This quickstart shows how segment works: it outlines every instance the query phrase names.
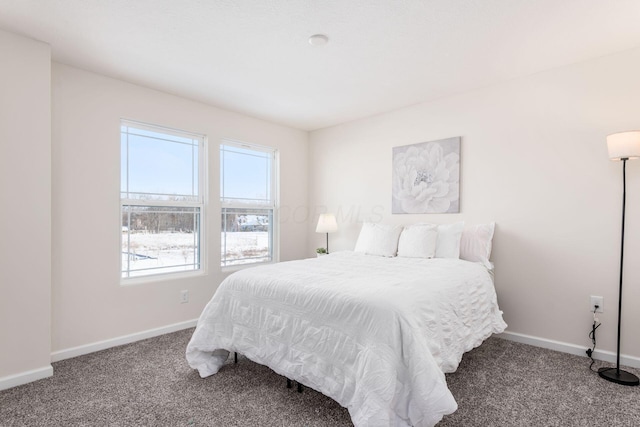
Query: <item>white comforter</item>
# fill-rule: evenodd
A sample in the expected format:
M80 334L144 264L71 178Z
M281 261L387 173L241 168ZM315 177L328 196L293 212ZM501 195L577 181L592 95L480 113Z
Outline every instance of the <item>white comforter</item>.
M186 351L187 361L204 377L215 374L225 362L230 351L235 351L286 376L323 393L348 409L355 426L431 426L458 408L446 385L444 373L456 371L463 353L479 345L492 334L502 332L506 327L497 304L492 278L483 265L460 260L438 259L383 258L350 252L338 252L324 257L269 265L238 271L225 279L203 312Z

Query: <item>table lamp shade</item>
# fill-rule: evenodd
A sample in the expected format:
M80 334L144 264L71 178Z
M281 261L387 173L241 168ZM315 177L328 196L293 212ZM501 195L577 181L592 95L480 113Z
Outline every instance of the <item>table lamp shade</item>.
M625 132L621 132L612 134L607 136L607 142L609 157L611 160L632 159L640 158L640 131L629 131Z
M316 233L331 233L337 231L337 224L335 216L332 214L329 213L325 214L320 214L316 229Z

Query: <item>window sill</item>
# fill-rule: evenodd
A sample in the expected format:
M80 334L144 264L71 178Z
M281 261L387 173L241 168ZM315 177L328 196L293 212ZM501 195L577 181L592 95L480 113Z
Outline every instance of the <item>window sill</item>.
M221 266L221 272L224 274L230 274L234 272L254 267L266 265L274 264L278 261L264 261L266 262L241 264L229 266Z
M163 281L179 280L203 276L207 275L206 271L202 270L183 272L169 273L165 273L127 278L120 278L120 286L132 286Z

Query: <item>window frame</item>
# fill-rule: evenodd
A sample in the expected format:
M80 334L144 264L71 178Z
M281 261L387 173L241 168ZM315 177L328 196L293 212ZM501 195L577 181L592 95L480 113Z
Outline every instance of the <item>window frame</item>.
M120 167L119 228L120 276L120 285L128 285L163 280L169 280L184 277L193 277L207 274L208 269L207 258L208 248L206 236L207 224L208 186L208 168L207 139L206 135L153 124L146 123L128 119L120 119L120 136L122 136L122 128L127 127L184 138L190 138L198 141L197 182L197 195L193 201L157 200L134 199L123 197L122 180L122 147L120 153ZM164 207L173 208L177 207L198 208L199 212L197 247L198 255L197 269L183 271L159 271L154 273L130 276L132 270L128 269L128 274L125 278L122 251L123 238L122 226L122 218L125 206L160 208ZM127 174L129 156L127 152ZM128 185L126 195L130 196Z
M222 219L225 209L236 209L252 211L271 211L270 234L269 239L271 246L271 259L269 260L234 264L225 264L225 251L223 248L223 235L225 231L221 226L220 231L220 243L221 247L219 264L222 271L232 271L262 265L275 263L279 262L280 252L280 239L279 212L280 208L279 191L279 150L273 147L244 142L225 138L220 141L219 147L220 183L219 190L220 210L218 219L222 224ZM270 154L271 169L269 190L271 195L269 203L253 203L246 201L231 201L223 199L223 190L224 184L223 180L222 151L222 146L228 146Z

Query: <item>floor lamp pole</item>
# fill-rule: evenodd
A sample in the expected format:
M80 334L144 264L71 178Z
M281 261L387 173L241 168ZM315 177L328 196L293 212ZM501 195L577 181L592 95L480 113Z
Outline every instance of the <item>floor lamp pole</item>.
M328 234L330 233L326 233L326 243L327 255L329 252L329 245Z
M621 244L620 261L619 293L618 316L617 349L616 368L601 368L597 371L601 377L609 381L624 385L635 386L640 383L638 377L630 373L620 369L620 351L621 333L622 291L623 283L624 249L625 223L626 197L626 162L629 158L622 158L623 166L623 189L622 212Z

